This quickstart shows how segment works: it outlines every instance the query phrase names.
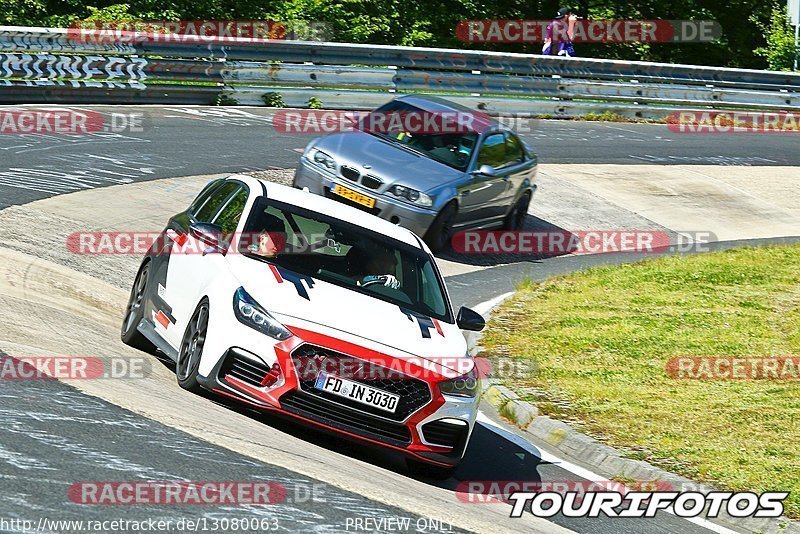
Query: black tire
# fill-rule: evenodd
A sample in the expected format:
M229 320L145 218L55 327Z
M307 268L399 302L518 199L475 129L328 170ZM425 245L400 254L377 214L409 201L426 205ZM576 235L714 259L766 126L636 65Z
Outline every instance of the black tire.
M203 389L197 380L199 365L203 350L208 328L209 306L207 299L203 299L197 307L188 324L182 340L176 366L176 374L178 383L183 389L199 394Z
M514 205L506 217L504 221L503 229L511 231L521 230L523 228L531 200L531 196L529 193L525 193Z
M413 459L407 457L406 464L408 469L411 474L417 477L438 480L445 480L450 479L458 466L454 466L448 467L436 465Z
M441 251L447 247L453 232L452 226L457 212L457 208L456 204L451 202L442 209L432 223L425 235L424 239L433 253Z
M127 306L121 329L121 339L123 343L136 349L151 353L155 351L155 346L136 329L143 317L144 305L144 300L146 295L150 271L150 263L148 262L141 267L133 285Z

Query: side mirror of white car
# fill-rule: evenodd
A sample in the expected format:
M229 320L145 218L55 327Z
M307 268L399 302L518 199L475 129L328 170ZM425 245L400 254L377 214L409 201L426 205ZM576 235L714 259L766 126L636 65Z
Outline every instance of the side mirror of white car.
M462 306L458 313L457 320L457 324L460 329L470 331L481 331L485 326L485 320L482 315L469 308Z
M202 252L204 256L209 253L220 253L224 254L227 248L227 243L224 242L222 228L217 225L209 223L202 223L198 222L190 225L190 234L195 238L209 247Z

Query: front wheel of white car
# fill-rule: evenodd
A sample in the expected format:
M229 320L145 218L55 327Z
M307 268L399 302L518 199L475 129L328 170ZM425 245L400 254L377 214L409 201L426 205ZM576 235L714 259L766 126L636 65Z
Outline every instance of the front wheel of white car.
M183 389L197 393L201 392L202 388L197 380L199 366L207 334L209 314L209 305L207 299L203 299L198 306L187 326L181 345L176 367L176 374L178 382Z

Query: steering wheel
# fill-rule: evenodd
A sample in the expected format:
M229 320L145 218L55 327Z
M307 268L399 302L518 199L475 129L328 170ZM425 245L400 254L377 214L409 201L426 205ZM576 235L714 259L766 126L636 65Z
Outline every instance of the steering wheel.
M378 278L376 279L365 282L362 281L361 286L363 288L378 284L383 285L385 285L386 281L386 280Z

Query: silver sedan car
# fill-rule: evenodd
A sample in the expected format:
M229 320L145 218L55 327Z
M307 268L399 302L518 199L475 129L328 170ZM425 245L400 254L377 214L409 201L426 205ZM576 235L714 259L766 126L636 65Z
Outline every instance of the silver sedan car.
M359 208L409 229L422 236L434 253L445 248L454 232L466 229L486 229L502 227L513 231L521 227L536 187L537 157L514 132L484 114L437 97L413 95L400 97L371 112L370 116L401 118L393 128L359 128L354 131L337 133L314 139L306 147L295 175L294 185ZM405 124L421 124L403 119L414 116L440 119L456 113L461 128L437 128L447 121L432 120L427 130L404 128ZM468 124L462 117L479 118Z

